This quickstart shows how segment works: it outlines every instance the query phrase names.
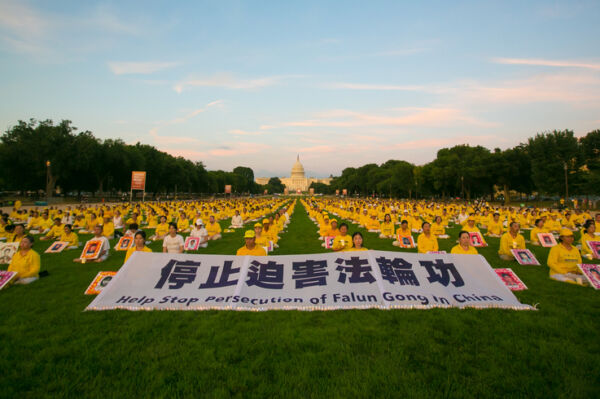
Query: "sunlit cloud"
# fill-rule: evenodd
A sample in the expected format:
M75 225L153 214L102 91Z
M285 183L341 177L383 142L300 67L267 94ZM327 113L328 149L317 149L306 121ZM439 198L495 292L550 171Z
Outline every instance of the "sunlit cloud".
M428 88L424 86L414 85L401 85L379 84L365 84L359 83L341 82L339 83L331 83L324 86L325 88L336 89L361 90L386 91L423 91Z
M220 87L230 89L253 89L277 85L287 80L297 78L304 77L301 75L283 75L271 76L249 79L242 79L235 77L231 74L227 73L220 73L210 77L201 79L189 79L176 84L173 89L178 93L180 93L187 89L195 87Z
M112 62L108 62L108 66L111 71L112 72L117 75L132 74L150 74L174 67L180 64L177 62L158 62L154 61L146 62L118 62L114 61Z
M501 64L516 65L544 66L551 67L576 68L580 68L596 70L600 70L600 62L588 62L574 61L554 60L538 59L534 59L508 58L492 58L492 62Z

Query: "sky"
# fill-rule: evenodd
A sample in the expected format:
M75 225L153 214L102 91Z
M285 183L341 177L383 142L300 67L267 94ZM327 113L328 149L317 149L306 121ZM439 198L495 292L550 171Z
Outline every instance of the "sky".
M147 143L174 155L202 162L210 170L231 170L238 165L251 167L257 177L288 176L298 153L308 176L323 177L339 175L344 168L399 159L422 165L434 159L439 149L459 144L482 145L491 149L512 147L543 131L571 129L580 137L600 126L600 1L183 1L32 1L0 0L0 129L4 132L21 120L69 119L81 130L88 130L101 139L120 138L127 143Z

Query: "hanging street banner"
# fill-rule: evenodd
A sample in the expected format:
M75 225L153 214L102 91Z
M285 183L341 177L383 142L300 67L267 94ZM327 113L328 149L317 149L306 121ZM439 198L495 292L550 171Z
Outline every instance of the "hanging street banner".
M285 310L322 310L372 308L386 309L397 308L502 308L520 310L533 310L533 306L521 304L481 255L422 254L379 251L364 251L260 257L247 256L152 253L136 251L112 280L85 310L125 309L130 310L200 310L213 309L259 311L276 309Z

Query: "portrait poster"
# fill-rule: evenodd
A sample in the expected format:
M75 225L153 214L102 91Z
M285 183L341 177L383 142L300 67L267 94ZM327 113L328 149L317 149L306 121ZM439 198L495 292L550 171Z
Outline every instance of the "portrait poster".
M46 249L45 253L59 253L63 251L69 244L70 243L62 241L58 241L53 243Z
M587 243L591 250L592 250L593 256L594 258L599 259L600 259L600 241L588 241Z
M9 285L12 281L16 279L17 273L18 272L8 271L0 271L0 290Z
M102 241L98 240L89 240L85 245L82 252L80 259L84 261L89 260L94 260L98 258L102 247Z
M131 247L134 245L134 237L130 236L122 236L115 247L115 250L120 251L126 251Z
M116 274L116 271L100 271L96 276L92 282L85 291L85 295L96 295L100 293L108 284Z
M485 247L486 245L480 232L469 232L470 239L472 247Z
M518 291L527 289L527 287L519 278L510 268L503 268L499 269L493 269L499 277L506 286L508 288L512 291Z
M579 269L580 269L593 288L597 290L600 289L600 264L578 264Z
M414 240L412 236L398 236L398 242L400 247L403 248L415 248L416 246Z
M511 252L517 261L520 265L540 265L539 261L537 260L535 256L530 250L526 249L511 249Z
M187 237L185 240L184 246L184 250L189 251L194 251L198 249L200 241L200 237Z
M328 236L324 237L325 248L330 249L333 247L333 242L335 238L335 236Z
M0 243L0 264L9 264L11 261L13 256L17 251L19 247L19 243L15 242L11 242L13 243Z
M557 245L557 243L555 237L550 233L538 233L538 239L542 247L552 247L556 245Z

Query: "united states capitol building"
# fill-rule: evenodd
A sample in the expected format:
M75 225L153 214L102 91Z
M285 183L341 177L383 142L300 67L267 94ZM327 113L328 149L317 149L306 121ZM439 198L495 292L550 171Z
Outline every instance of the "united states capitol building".
M309 178L306 177L303 165L300 163L298 154L297 160L294 164L291 170L291 177L279 177L283 185L291 192L302 191L302 192L307 191L312 182L329 185L332 179L333 178L322 178L320 179L311 177ZM255 183L263 185L268 184L269 178L263 177L255 178Z

